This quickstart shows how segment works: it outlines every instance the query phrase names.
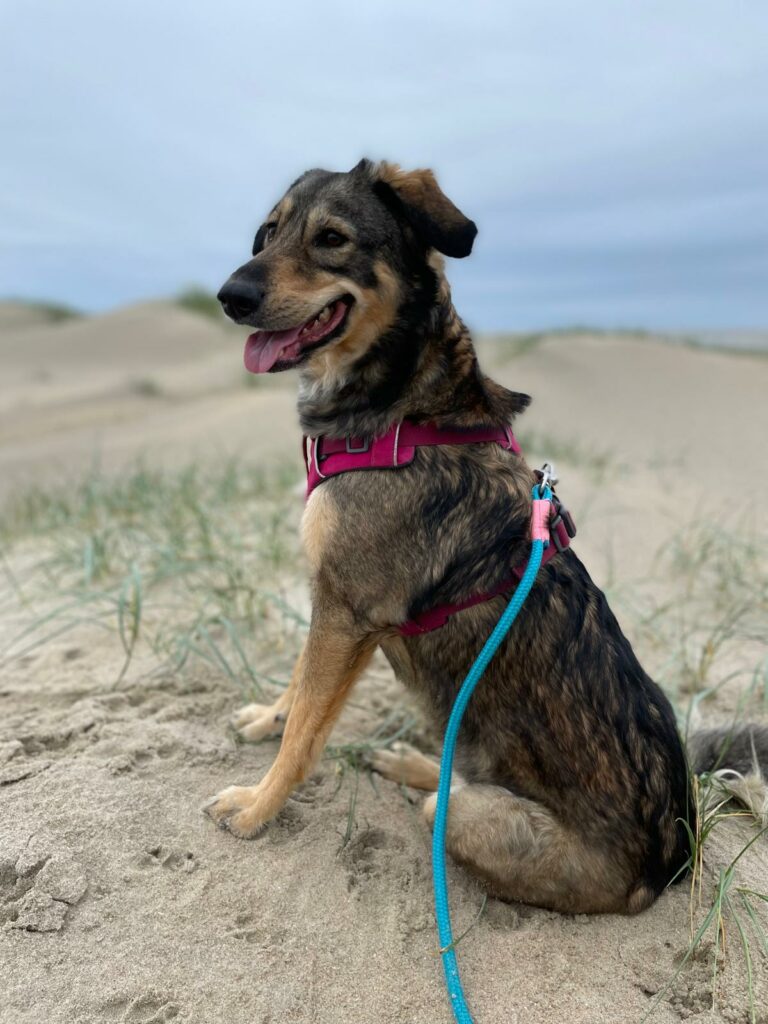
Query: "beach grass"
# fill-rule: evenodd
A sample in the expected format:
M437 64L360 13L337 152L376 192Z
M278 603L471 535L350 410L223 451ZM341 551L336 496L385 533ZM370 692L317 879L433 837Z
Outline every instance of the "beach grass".
M231 462L207 473L192 467L173 473L139 466L123 477L108 477L96 470L71 487L29 490L8 505L0 519L0 575L5 575L4 605L21 602L27 611L25 625L6 641L0 658L19 658L82 626L94 625L113 631L123 659L114 684L121 682L139 650L163 668L179 672L190 660L203 659L243 688L244 696L261 696L264 682L279 682L279 674L263 669L262 647L271 649L270 663L277 660L285 670L300 641L294 635L307 627L306 614L292 605L292 589L299 591L299 556L297 531L300 509L293 469L266 473ZM12 568L11 552L24 552L23 571Z
M294 469L264 471L235 461L211 469L189 466L172 472L140 465L118 477L95 470L69 487L29 489L6 506L0 518L0 608L20 614L19 627L5 639L0 661L20 658L63 636L96 626L111 633L116 657L111 687L124 686L132 670L183 673L200 664L236 685L245 700L264 700L269 690L284 686L309 624L305 569L297 538L301 504ZM724 688L736 685L741 694L730 715L735 724L751 711L768 709L768 661L761 629L768 612L768 577L754 559L755 538L746 531L729 532L706 520L678 532L651 566L648 579L616 590L614 595L643 661L647 658L678 708L683 732ZM714 1004L723 957L741 956L744 964L748 1020L759 1020L754 965L768 954L768 892L744 882L738 869L767 826L733 804L713 771L695 782L700 824L690 836L689 942L673 973L648 1006L651 1014L693 959L709 956ZM363 778L376 787L368 762L372 751L415 733L420 723L404 706L394 705L366 735L325 749L349 801L342 848L354 835L359 787ZM746 830L735 853L724 854L719 837L737 826ZM602 462L591 467L597 474L606 470Z

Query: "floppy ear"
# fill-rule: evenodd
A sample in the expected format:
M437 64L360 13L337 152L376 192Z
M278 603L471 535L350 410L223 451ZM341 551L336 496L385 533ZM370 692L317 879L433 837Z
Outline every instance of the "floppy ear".
M352 170L367 173L380 195L386 200L385 190L394 196L402 214L411 223L417 234L427 245L450 257L465 257L470 254L477 231L476 225L461 212L441 190L432 171L427 169L421 169L408 172L401 170L399 166L383 161L375 164L367 160L363 160Z

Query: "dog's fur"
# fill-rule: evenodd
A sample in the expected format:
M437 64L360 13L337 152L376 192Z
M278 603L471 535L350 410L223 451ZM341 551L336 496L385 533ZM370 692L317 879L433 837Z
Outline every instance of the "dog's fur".
M686 758L669 701L640 665L606 601L572 549L544 566L518 619L477 688L462 725L448 824L448 851L503 897L570 912L637 912L648 906L689 861L686 825L695 830L695 813ZM237 836L252 837L271 819L312 768L355 681L379 645L404 684L419 695L440 729L444 727L461 681L506 604L501 596L455 615L438 631L406 640L392 627L432 607L494 588L527 554L533 474L523 459L492 444L422 448L408 467L336 475L314 491L305 508L303 536L311 567L313 608L309 635L287 692L271 707L250 706L239 717L244 737L254 740L285 731L278 758L258 786L225 789L207 808L214 820ZM334 335L301 355L298 409L304 434L364 437L379 434L400 419L465 426L509 424L529 404L528 396L508 391L482 374L467 329L454 311L439 255L468 256L476 227L443 195L430 171L401 172L395 165L363 161L348 174L311 170L293 184L256 236L253 258L233 274L230 283L258 289L257 307L236 319L266 330L291 328L343 295L350 302L347 318ZM383 773L428 790L436 788L437 766L413 750L379 755L377 766ZM345 240L333 250L318 244L318 232L330 227ZM434 795L424 804L428 820L434 815Z

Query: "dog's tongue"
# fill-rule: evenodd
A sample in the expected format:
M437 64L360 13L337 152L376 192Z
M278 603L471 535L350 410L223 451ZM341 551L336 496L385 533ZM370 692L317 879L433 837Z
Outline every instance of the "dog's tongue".
M276 362L280 360L281 356L294 356L295 352L290 351L297 343L303 324L297 327L282 331L258 331L250 335L246 342L244 357L245 366L248 371L255 374L268 372Z

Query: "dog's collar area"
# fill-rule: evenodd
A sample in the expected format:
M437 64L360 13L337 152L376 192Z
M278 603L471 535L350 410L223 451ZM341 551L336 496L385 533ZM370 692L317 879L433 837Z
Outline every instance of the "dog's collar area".
M335 438L326 436L304 437L304 458L307 471L307 498L320 483L329 477L351 471L377 469L396 469L413 462L417 447L482 443L496 443L519 456L521 448L509 427L470 428L440 427L432 423L418 424L405 420L394 425L384 434L374 438L352 437Z
M350 437L336 438L324 436L314 438L305 436L303 440L303 453L307 474L307 500L315 488L329 477L352 471L379 469L397 469L412 463L417 448L428 446L494 443L520 456L522 451L510 427L473 428L441 427L430 423L418 424L405 420L394 425L384 434L376 438ZM542 566L567 548L576 532L572 517L553 493L546 501L534 502L532 536L541 539L548 538L542 558ZM463 601L435 607L399 625L398 630L402 636L417 636L437 629L444 625L453 614L510 591L524 576L527 560L513 570L512 575L490 591L472 596Z

